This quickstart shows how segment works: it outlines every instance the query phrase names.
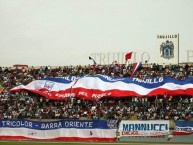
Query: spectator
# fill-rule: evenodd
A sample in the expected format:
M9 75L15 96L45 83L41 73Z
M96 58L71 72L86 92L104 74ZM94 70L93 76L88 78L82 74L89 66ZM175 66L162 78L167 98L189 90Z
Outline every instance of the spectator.
M158 119L181 120L192 120L193 116L193 96L160 96L150 97L144 96L141 98L134 97L116 98L105 98L95 102L84 100L77 98L71 98L71 100L62 101L50 100L39 95L25 91L17 93L12 93L8 91L14 87L21 84L26 85L34 80L47 77L62 77L76 75L83 76L92 72L92 74L98 74L108 75L116 77L130 77L132 67L131 65L127 66L116 63L109 65L98 65L94 70L91 65L85 66L78 65L76 66L69 66L59 67L43 66L39 68L31 67L14 68L6 67L0 67L0 119L19 119L23 118L36 119L107 119L115 119L119 120L123 119L138 120L154 120ZM157 76L161 77L166 76L182 80L189 77L193 77L193 65L184 64L184 66L174 65L159 65L154 63L147 67L142 67L134 76L142 79L155 77Z

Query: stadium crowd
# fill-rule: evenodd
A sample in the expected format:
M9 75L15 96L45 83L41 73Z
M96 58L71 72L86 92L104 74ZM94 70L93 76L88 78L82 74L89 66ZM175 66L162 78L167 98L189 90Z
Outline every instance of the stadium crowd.
M110 65L106 65L70 66L59 67L43 66L38 68L32 67L0 67L0 119L19 119L23 118L34 119L106 119L115 119L122 120L120 119L141 120L153 120L157 119L168 120L193 120L193 96L155 96L153 97L143 96L139 98L135 97L114 98L110 97L102 99L98 101L90 101L77 98L69 98L65 101L51 100L37 94L25 91L13 93L10 92L10 89L21 84L26 85L34 80L46 77L62 77L75 75L82 76L89 74L91 75L98 74L102 74L115 77L130 77L131 73L132 65L118 64L116 62ZM140 79L156 77L162 77L166 76L182 80L189 77L193 77L193 65L172 65L145 64L135 73L134 77L140 78Z

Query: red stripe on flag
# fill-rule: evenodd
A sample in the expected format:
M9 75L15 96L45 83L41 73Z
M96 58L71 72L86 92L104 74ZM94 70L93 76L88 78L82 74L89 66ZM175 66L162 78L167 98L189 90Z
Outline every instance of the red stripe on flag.
M22 136L13 136L9 135L11 136L0 136L0 140L37 140L35 141L40 140L38 141L42 140L41 141L45 140L49 141L48 140L52 141L50 140L55 141L59 140L62 141L107 141L112 142L116 141L116 140L115 136L114 138L110 137L108 138L92 137L84 137L86 138L80 137L61 137L53 138L41 139L33 138Z

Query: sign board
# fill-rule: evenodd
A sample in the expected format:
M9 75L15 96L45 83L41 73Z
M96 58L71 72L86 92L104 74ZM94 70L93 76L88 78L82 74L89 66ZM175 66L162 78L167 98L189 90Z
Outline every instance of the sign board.
M179 34L168 34L170 35L164 34L160 34L162 35L157 35L157 45L156 49L158 50L157 53L157 63L162 64L178 64L179 62Z

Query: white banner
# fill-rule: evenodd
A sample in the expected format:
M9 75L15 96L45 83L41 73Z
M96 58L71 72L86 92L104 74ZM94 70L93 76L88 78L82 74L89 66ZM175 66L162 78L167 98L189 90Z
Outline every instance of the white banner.
M84 140L103 141L114 141L115 139L115 129L74 129L76 128L62 129L44 130L39 130L23 128L0 128L0 139L38 139L61 140Z
M21 139L30 140L34 139L49 140L67 140L94 141L115 141L116 137L116 120L107 120L109 121L101 120L64 120L45 122L27 120L23 119L19 120L9 119L4 119L0 120L0 140L3 139L9 139L23 140Z
M130 121L122 120L119 126L119 131L121 136L160 136L169 134L169 120L158 120L140 121Z

